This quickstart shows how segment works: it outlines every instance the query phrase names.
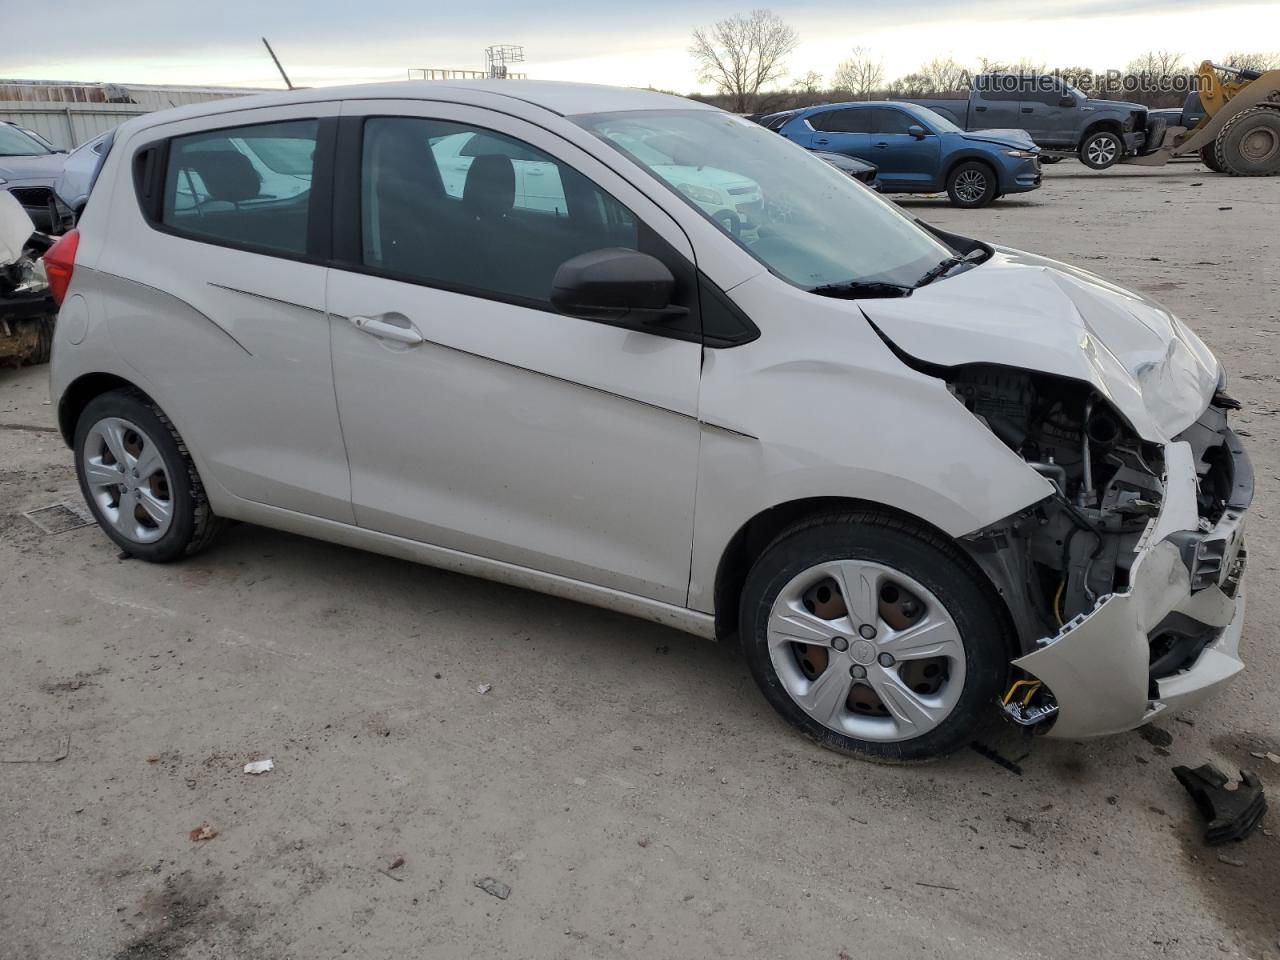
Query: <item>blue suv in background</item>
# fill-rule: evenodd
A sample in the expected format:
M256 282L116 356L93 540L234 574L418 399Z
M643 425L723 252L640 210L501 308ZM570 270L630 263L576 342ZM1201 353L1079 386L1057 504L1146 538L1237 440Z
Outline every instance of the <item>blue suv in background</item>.
M983 207L1004 194L1032 191L1041 186L1040 151L1025 130L992 130L967 132L928 108L908 103L872 101L823 105L791 112L781 124L782 115L764 118L766 126L809 150L837 153L865 160L877 165L881 191L888 193L933 193L945 190L956 207Z

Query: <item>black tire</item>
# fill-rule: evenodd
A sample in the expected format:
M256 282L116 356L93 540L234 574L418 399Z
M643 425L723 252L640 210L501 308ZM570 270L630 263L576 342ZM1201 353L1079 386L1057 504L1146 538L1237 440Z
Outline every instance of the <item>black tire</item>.
M1214 142L1214 157L1223 171L1233 176L1274 176L1280 173L1280 107L1256 106L1242 111L1226 123Z
M1041 164L1055 164L1060 162L1064 157L1056 156L1041 156Z
M980 161L966 161L957 165L949 174L947 180L947 191L951 202L954 206L971 209L985 207L994 201L998 192L998 180L994 169Z
M919 524L891 514L870 510L823 516L796 525L780 534L754 562L741 594L739 617L741 643L750 669L765 698L786 719L821 746L862 759L894 763L921 762L939 758L974 741L999 715L996 703L1007 682L1014 643L1006 611L974 565L953 543ZM784 587L811 566L838 559L874 561L905 573L933 593L958 627L964 646L965 674L961 695L949 715L936 727L915 739L894 741L854 739L815 720L791 698L778 675L769 654L768 623L775 600Z
M1099 170L1109 169L1123 157L1124 144L1119 135L1109 130L1100 130L1089 134L1081 144L1078 155L1081 162L1092 169Z
M1200 149L1200 158L1202 163L1210 170L1217 173L1225 173L1224 169L1219 163L1216 156L1216 144L1211 143L1204 146Z
M213 540L222 527L222 521L212 511L196 468L180 435L159 407L138 391L120 390L106 393L94 398L81 413L75 430L73 447L77 475L83 497L103 531L128 555L154 563L171 562L205 549ZM94 425L107 417L118 417L134 423L154 441L169 477L174 478L169 489L173 512L169 528L158 540L148 543L135 542L117 531L103 514L89 487L84 471L84 453L87 435Z

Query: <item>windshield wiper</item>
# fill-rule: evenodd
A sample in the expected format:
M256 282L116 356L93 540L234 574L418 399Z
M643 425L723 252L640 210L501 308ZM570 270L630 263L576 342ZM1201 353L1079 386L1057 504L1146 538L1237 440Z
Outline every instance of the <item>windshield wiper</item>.
M853 280L845 282L826 284L810 288L808 292L822 296L847 299L900 297L909 295L913 288L905 285L879 281L864 281Z
M917 288L928 284L942 277L957 266L972 262L986 253L984 249L979 248L971 251L963 257L948 257L924 274L916 284Z

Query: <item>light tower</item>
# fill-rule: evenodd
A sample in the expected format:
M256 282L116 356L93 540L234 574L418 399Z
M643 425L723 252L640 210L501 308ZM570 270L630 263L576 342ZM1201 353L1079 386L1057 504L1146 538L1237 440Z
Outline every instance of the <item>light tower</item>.
M506 79L511 76L508 69L508 64L521 63L525 60L523 45L514 44L496 44L485 48L485 58L487 77L494 79Z

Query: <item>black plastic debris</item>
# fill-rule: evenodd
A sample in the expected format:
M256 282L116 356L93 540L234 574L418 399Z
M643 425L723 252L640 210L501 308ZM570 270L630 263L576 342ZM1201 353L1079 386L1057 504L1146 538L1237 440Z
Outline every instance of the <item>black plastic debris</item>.
M1234 790L1227 790L1228 776L1212 765L1207 763L1194 769L1183 766L1174 766L1172 773L1190 794L1200 813L1206 821L1205 842L1211 846L1234 840L1243 840L1256 828L1267 808L1261 781L1252 771L1240 771L1241 779Z

